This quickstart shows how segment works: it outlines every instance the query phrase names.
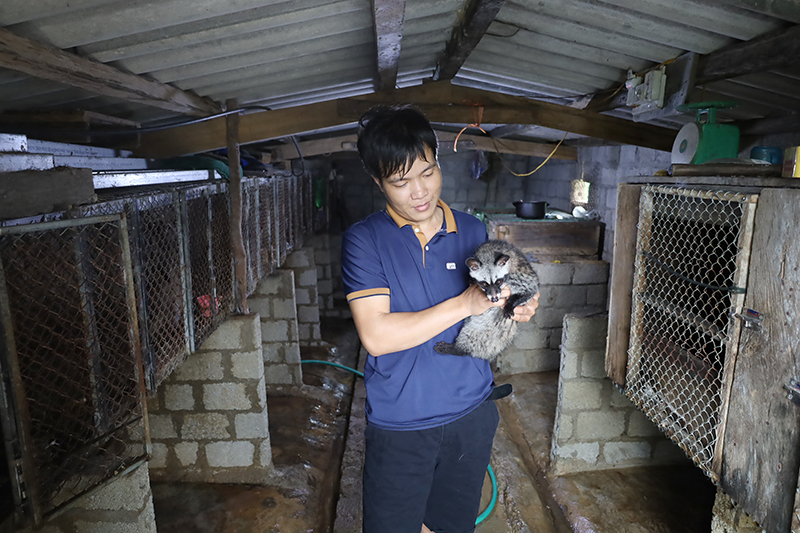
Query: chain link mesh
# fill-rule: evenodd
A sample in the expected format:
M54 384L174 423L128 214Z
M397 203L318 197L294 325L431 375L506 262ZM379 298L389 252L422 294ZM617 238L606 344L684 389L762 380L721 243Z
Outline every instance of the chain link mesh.
M741 265L744 258L742 247L747 209L752 196L734 192L717 192L650 186L642 189L634 282L634 300L626 388L626 394L711 477L715 478L712 466L726 387L724 383L726 361L730 353L734 329L738 327L732 317L734 310L743 303L744 281Z
M5 372L10 372L19 426L25 429L27 442L23 451L34 471L29 478L39 483L26 489L34 495L39 513L47 514L143 458L146 454L139 358L136 342L136 316L132 309L133 297L129 289L124 257L124 219L107 217L7 229L0 232L0 243L2 318L14 336L5 340Z

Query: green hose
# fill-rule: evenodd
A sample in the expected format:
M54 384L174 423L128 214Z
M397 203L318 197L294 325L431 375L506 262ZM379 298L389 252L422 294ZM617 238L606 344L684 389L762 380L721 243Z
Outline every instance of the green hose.
M477 525L486 519L490 514L496 504L498 493L497 481L491 465L487 465L487 469L492 483L492 496L488 507L477 517L475 524ZM322 364L332 366L349 371L363 378L364 374L358 370L333 362L321 360L300 360L301 364Z

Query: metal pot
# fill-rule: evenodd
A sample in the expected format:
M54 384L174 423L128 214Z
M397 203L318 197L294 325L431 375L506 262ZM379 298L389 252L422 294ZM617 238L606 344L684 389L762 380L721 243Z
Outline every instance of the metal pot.
M532 202L519 200L519 201L512 202L516 209L516 216L525 219L541 219L545 218L546 210L548 203L544 201Z

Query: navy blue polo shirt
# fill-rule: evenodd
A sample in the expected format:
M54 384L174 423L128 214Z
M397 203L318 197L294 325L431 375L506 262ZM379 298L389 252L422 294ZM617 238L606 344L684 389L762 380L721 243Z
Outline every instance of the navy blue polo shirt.
M397 215L391 208L374 214L349 228L342 237L342 275L348 302L378 295L389 295L391 312L412 312L426 309L462 293L469 285L468 268L465 262L477 246L486 240L487 236L484 224L471 215L451 210L443 201L438 201L445 214L443 228L428 242L419 227ZM467 356L442 355L434 351L433 347L438 341L453 342L461 327L461 321L426 342L413 348L376 357L370 355L365 365L365 383L367 391L366 415L368 423L384 429L401 430L425 429L442 425L468 414L491 394L493 377L488 361Z

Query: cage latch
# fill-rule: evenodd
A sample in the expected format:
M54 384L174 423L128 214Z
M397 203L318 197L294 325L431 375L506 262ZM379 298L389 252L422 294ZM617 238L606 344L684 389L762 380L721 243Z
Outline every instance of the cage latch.
M800 383L796 378L791 378L788 383L783 386L788 392L787 399L791 400L795 405L800 405Z
M732 317L742 320L746 329L750 329L758 332L762 331L763 317L760 312L750 309L746 309L742 314L738 313L734 313Z

